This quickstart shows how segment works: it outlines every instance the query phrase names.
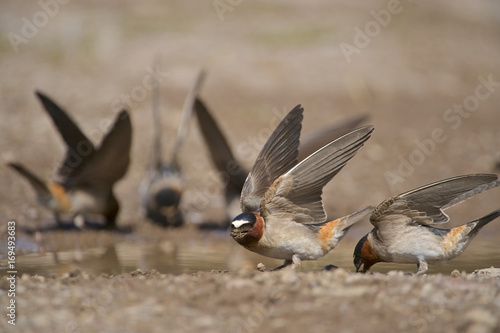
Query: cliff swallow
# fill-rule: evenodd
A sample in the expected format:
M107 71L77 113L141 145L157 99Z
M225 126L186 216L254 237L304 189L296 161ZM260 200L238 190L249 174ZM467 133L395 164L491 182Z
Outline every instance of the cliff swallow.
M248 172L235 157L225 136L203 100L198 97L195 102L194 110L195 109L200 129L210 153L212 161L218 172L224 175L222 178L226 180L225 187L225 196L228 219L227 228L232 220L229 217L236 215L240 208L239 201L241 192L247 176ZM368 115L359 115L339 123L332 124L310 134L301 141L298 154L298 160L300 161L328 143L353 129L366 119Z
M350 227L372 211L373 207L366 207L352 214L328 222L322 201L322 189L343 167L356 153L370 136L373 130L372 126L362 127L338 138L297 164L299 141L303 109L298 105L279 124L262 149L244 184L241 196L241 206L243 213L234 218L231 225L231 236L241 245L251 251L273 258L286 260L280 268L292 264L292 268L296 268L302 260L314 260L325 255L333 249Z
M159 108L159 85L157 85L153 91L153 109L154 133L151 163L146 175L139 188L139 192L142 206L144 209L146 217L155 223L165 227L180 227L183 223L183 216L180 207L184 186L184 182L178 160L178 155L187 134L188 129L192 113L194 101L198 93L205 74L201 71L198 75L195 83L188 94L183 105L182 115L172 154L167 162L164 161L162 151L162 141L161 120Z
M36 192L38 201L53 212L59 227L63 226L62 215L69 215L72 222L77 215L97 214L102 215L106 220L106 227L111 228L116 227L116 219L119 209L119 204L113 193L113 185L125 175L129 165L132 130L129 116L126 110L121 111L117 116L113 126L105 136L99 148L94 147L92 143L83 133L72 119L54 102L49 97L39 92L35 92L61 135L67 147L67 152L62 164L58 170L58 176L56 180L47 182L43 181L19 163L7 164L28 180Z
M455 177L430 184L390 198L382 202L373 212L370 217L370 221L374 226L373 230L362 238L358 243L354 252L354 264L358 272L363 265L362 272L366 272L373 265L378 262L413 263L417 264L417 275L425 273L428 268L428 263L441 265L458 256L463 252L482 227L493 220L500 216L500 210L495 211L490 214L457 227L449 229L441 229L434 226L449 221L449 217L445 214L444 210L475 195L499 185L496 174L475 174Z

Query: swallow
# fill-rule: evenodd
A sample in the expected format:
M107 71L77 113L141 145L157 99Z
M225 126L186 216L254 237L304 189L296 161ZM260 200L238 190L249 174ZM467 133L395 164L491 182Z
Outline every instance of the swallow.
M106 228L115 228L117 215L119 211L119 204L113 192L113 185L124 176L130 163L130 152L132 133L131 121L126 110L122 110L117 116L113 125L97 149L66 112L47 96L40 92L36 92L37 96L65 142L67 150L65 158L57 172L57 179L45 182L22 165L18 163L9 163L8 166L12 168L27 180L36 192L38 202L52 211L59 227L64 227L62 216L69 216L73 223L76 217L91 214L101 215L106 219Z
M277 259L285 259L281 268L292 264L292 270L300 266L301 260L315 260L329 253L345 235L349 228L371 212L373 207L366 207L352 214L328 222L321 198L323 188L345 165L356 153L370 136L373 130L373 126L366 126L350 132L333 141L298 163L297 159L303 109L298 105L281 121L260 152L245 182L241 195L241 205L242 213L232 220L230 234L234 240L247 249L265 256Z
M248 174L248 170L236 159L226 138L205 102L198 96L195 101L194 108L202 135L210 153L213 164L218 172L224 174L226 179L225 188L226 213L228 217L226 227L229 227L231 220L230 216L235 216L240 209L239 204L240 196ZM299 148L298 159L300 161L328 143L355 128L361 123L367 119L367 115L358 115L340 123L336 123L328 126L308 135L301 143Z
M413 263L417 265L417 275L425 274L429 264L441 265L458 256L463 252L482 227L500 216L500 209L485 216L454 228L448 229L437 228L436 225L448 222L450 218L443 211L448 208L491 188L498 186L497 176L492 174L474 174L455 177L436 182L392 197L382 202L373 212L370 217L370 221L374 228L358 242L353 255L356 271L366 272L375 264L379 262Z
M147 218L159 225L165 227L178 227L184 224L183 214L180 208L183 191L185 186L178 160L178 155L185 139L193 112L193 105L204 78L204 74L201 70L194 84L187 96L184 103L180 122L172 154L167 161L163 158L162 144L161 117L159 109L159 84L153 90L153 109L154 132L152 155L150 165L146 174L139 188L139 193L141 200L141 204Z

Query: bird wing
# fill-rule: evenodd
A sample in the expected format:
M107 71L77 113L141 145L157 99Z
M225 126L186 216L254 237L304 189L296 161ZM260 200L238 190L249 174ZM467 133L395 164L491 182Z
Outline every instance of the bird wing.
M242 212L256 212L260 210L261 202L263 196L276 179L296 165L297 161L301 124L303 117L303 109L299 104L295 108L290 111L284 119L280 122L267 141L258 156L252 168L247 177L242 190L240 200Z
M203 81L205 76L204 72L200 71L198 74L194 84L187 95L183 105L182 114L178 130L176 139L172 153L171 159L169 163L177 167L178 163L178 155L185 139L187 135L190 122L196 97L197 97Z
M397 220L407 223L417 223L426 225L441 224L449 221L448 215L444 213L444 210L489 189L496 187L500 184L497 180L497 176L493 174L473 174L455 177L432 183L387 199L378 206L372 214L370 218L371 223L375 226L379 226L384 222L389 222Z
M160 81L153 87L151 100L152 108L152 114L153 124L152 133L153 137L152 144L153 145L151 153L150 163L151 163L150 167L153 173L162 166L163 162L162 145L162 125L160 109ZM161 66L159 58L156 63L156 68L160 68Z
M207 146L210 152L210 155L213 162L218 171L229 176L229 181L235 188L239 192L241 192L248 173L236 160L224 135L203 101L198 97L195 102L194 106L198 120L199 126L203 135Z
M103 140L99 148L90 158L86 159L80 164L75 169L72 176L65 181L64 186L68 188L76 186L110 186L123 177L127 170L130 160L130 153L132 133L131 121L128 112L123 109L117 116L114 124Z
M365 141L369 139L374 128L370 126L365 126L349 133L333 141L305 159L285 174L276 180L265 194L261 204L261 214L264 218L269 215L287 213L294 214L294 221L305 224L319 224L325 222L327 217L322 202L322 191L324 186L338 173L363 145Z
M303 135L299 149L298 161L301 161L313 153L320 148L339 137L351 131L357 127L368 118L367 114L355 116L342 122L337 122L312 133L310 133Z
M52 120L63 139L67 147L67 152L62 164L59 168L58 173L59 176L64 179L71 176L76 166L81 163L84 159L89 157L94 154L95 150L94 146L91 141L87 138L73 120L69 116L68 114L46 95L36 90L36 94L39 99Z

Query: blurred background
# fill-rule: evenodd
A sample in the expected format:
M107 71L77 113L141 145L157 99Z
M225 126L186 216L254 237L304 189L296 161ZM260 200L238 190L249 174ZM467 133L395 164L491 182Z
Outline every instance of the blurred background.
M19 262L25 271L38 274L61 273L78 266L96 272L129 270L138 267L174 272L234 268L263 261L271 267L279 263L248 253L223 232L202 233L188 225L204 218L215 222L225 217L221 190L196 121L192 122L188 138L180 157L188 190L182 202L193 218L184 230L166 230L152 225L141 215L137 189L147 167L152 137L151 92L143 87L157 59L161 59L161 99L166 153L171 151L184 99L200 68L208 72L201 93L228 138L237 158L249 169L278 118L300 103L305 109L302 133L312 133L325 125L366 113L375 128L372 138L325 189L323 197L330 218L344 216L365 205L377 205L385 198L444 178L471 173L498 173L500 158L500 2L489 0L469 2L375 1L354 4L348 1L188 1L91 1L79 2L48 0L25 2L4 0L0 5L0 226L14 219L19 227L38 227L52 223L52 214L36 202L35 194L24 180L5 166L7 162L18 160L44 179L50 179L64 154L64 144L34 95L36 89L48 94L68 112L97 145L103 137L103 127L122 106L131 112L133 131L132 161L127 175L114 188L122 207L117 225L133 227L133 233L124 235L107 232L54 232L41 235L18 235ZM483 230L458 262L465 269L481 268L500 263L500 221L494 221ZM496 188L448 211L454 226L498 209L500 192ZM354 226L343 242L323 261L306 266L318 269L331 262L352 270L352 252L356 241L372 228L368 220ZM209 204L199 204L199 192L209 196ZM110 269L108 258L122 263ZM443 269L451 271L459 264L451 264ZM105 261L100 269L98 257Z

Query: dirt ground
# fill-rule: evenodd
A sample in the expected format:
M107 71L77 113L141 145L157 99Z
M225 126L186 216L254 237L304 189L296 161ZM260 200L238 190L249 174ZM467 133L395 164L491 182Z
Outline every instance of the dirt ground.
M386 332L390 331L407 332L498 332L500 305L500 288L499 269L489 271L497 276L479 275L464 276L457 273L455 277L434 275L417 278L400 273L364 275L351 273L341 269L331 272L296 272L289 270L274 272L259 272L252 269L229 273L217 271L178 276L161 274L156 271L143 272L139 271L117 276L90 276L79 271L56 278L46 278L38 276L23 276L18 283L19 295L17 299L21 314L15 328L27 332L289 332ZM6 328L6 323L2 319L0 328Z
M34 90L43 91L68 110L81 127L98 144L109 121L122 106L130 109L133 126L132 162L126 177L115 186L121 208L118 225L133 227L132 235L44 235L46 251L67 251L125 240L145 244L154 239L174 237L172 231L149 227L139 211L138 186L147 167L152 129L150 93L144 85L157 58L161 60L161 95L166 155L171 152L183 101L199 69L208 72L201 94L227 135L238 159L250 168L274 122L299 103L305 107L303 133L313 132L324 125L365 113L375 128L372 138L325 189L323 197L329 216L343 216L367 204L376 205L387 197L441 179L468 173L498 173L500 157L500 3L484 0L471 2L377 1L354 3L347 1L240 1L218 0L205 2L149 1L22 2L9 0L0 2L0 227L15 219L19 227L38 227L52 223L51 213L38 205L30 187L4 164L18 160L48 180L65 152L59 137L35 97ZM198 273L172 274L149 273L95 274L92 268L75 271L73 267L38 277L35 268L18 280L18 325L12 327L0 319L1 330L78 332L113 331L231 332L386 331L499 332L500 323L500 279L496 277L433 275L418 278L396 274L355 275L347 270L264 273L225 265L229 272L212 272L209 259ZM195 121L180 156L187 189L182 202L191 225L204 220L219 221L224 217L221 190ZM500 190L494 189L448 211L454 226L498 209ZM499 267L500 221L494 221L482 231L467 251L473 252L486 243L497 250L476 268ZM371 228L367 220L349 231L345 257L349 259L354 243ZM19 235L28 245L21 251L38 252L40 241L28 235ZM205 235L194 231L193 240L202 254ZM6 279L0 280L1 304L8 302ZM225 246L231 242L221 236L210 236L211 241ZM189 243L185 234L179 239Z

